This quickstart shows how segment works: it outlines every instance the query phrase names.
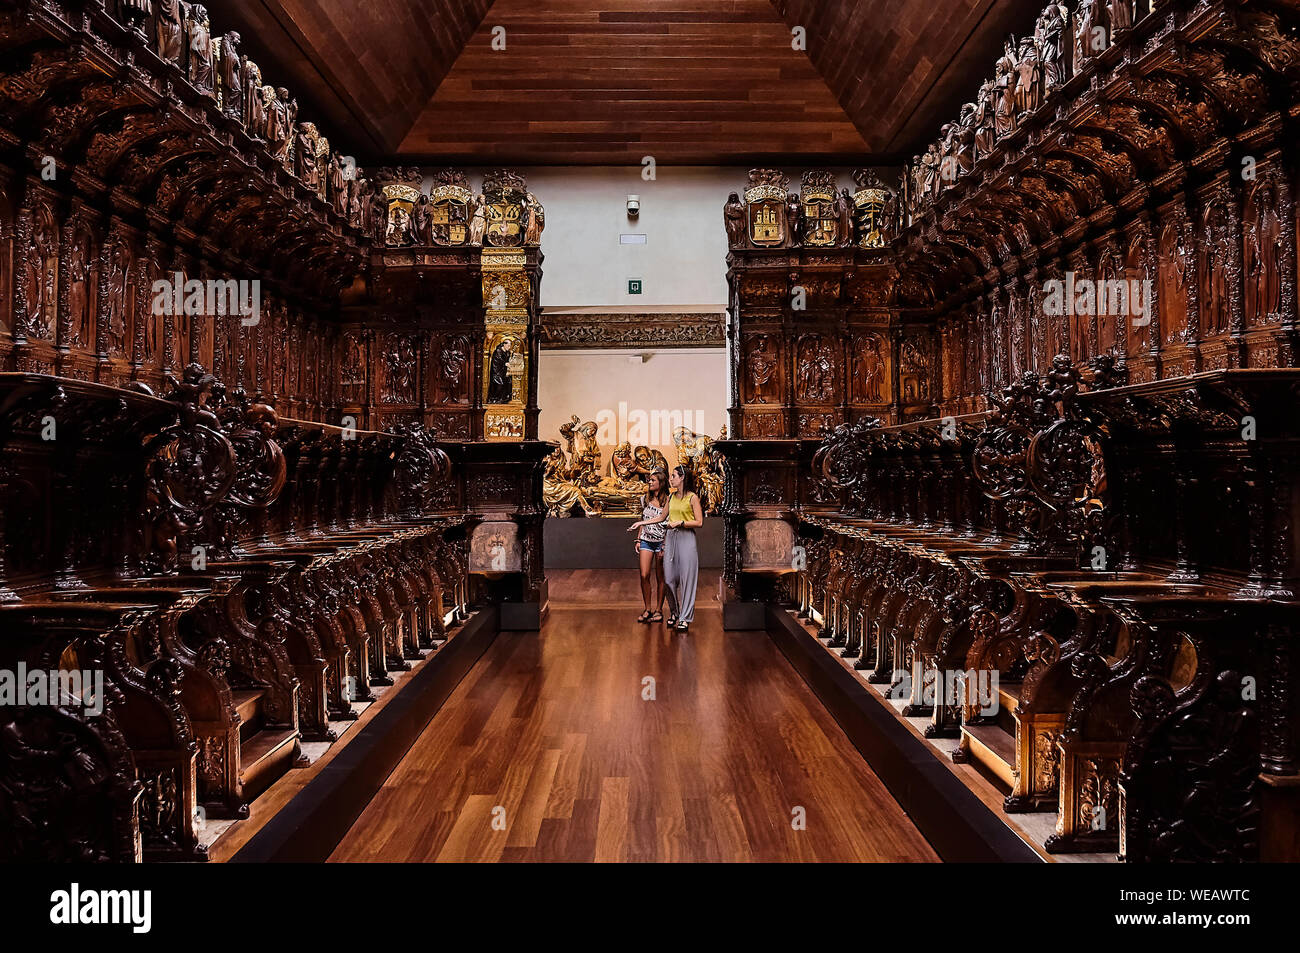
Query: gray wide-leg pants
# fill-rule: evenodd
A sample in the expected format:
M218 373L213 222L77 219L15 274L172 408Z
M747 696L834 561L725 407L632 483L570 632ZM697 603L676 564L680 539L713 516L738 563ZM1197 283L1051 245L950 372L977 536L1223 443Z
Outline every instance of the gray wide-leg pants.
M668 590L670 604L673 614L679 621L692 622L695 606L699 566L695 530L682 528L674 529L667 529L664 563L665 580Z

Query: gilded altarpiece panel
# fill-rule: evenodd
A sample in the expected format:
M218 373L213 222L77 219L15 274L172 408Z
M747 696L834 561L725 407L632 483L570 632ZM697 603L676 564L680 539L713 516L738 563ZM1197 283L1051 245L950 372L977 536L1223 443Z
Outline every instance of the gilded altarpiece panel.
M525 416L530 378L528 328L532 291L523 251L506 248L484 248L482 252L482 288L486 328L482 357L483 435L486 440L510 441L523 439L525 434Z

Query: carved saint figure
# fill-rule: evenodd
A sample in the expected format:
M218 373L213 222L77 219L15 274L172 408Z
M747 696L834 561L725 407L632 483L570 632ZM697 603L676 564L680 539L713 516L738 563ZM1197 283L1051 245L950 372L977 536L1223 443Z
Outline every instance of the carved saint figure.
M975 105L975 113L973 117L974 133L974 157L976 161L992 152L995 140L994 127L994 82L986 79L980 88Z
M803 232L802 209L799 196L794 193L788 193L786 200L786 216L787 234L789 245L793 247L803 244Z
M241 72L241 81L245 94L243 116L245 131L251 136L258 139L264 138L265 128L265 102L260 68L257 63L244 57Z
M433 243L432 228L432 219L427 195L422 193L412 209L412 218L411 227L415 244L427 245Z
M127 273L130 267L130 256L124 244L118 240L110 257L108 273L106 277L108 305L108 345L107 349L110 354L122 355L126 353L127 343L127 314L130 303L127 299L128 291L128 278Z
M1026 37L1021 40L1016 68L1015 104L1017 112L1022 115L1036 110L1041 102L1041 86L1042 78L1038 47L1033 37Z
M1104 50L1107 45L1105 28L1101 20L1099 0L1080 0L1076 12L1075 55L1075 71L1079 71L1086 61Z
M738 193L734 191L730 193L724 208L724 221L728 237L729 248L736 249L744 246L746 231L746 213L744 204L739 200Z
M476 247L482 246L486 228L486 210L484 197L480 194L475 196L473 203L473 211L470 221L470 239L469 244Z
M811 403L824 404L834 400L835 382L835 370L833 353L828 343L819 336L812 336L803 344L799 370L799 395L801 400Z
M1232 237L1227 221L1227 215L1222 204L1216 202L1206 209L1202 222L1201 258L1199 271L1200 283L1201 332L1205 337L1228 331L1229 317L1228 269Z
M1107 0L1107 7L1110 31L1112 37L1131 28L1133 24L1133 0Z
M346 215L348 203L348 184L341 156L336 152L331 155L328 169L327 186L327 200L339 215Z
M1186 287L1187 265L1177 222L1169 221L1162 228L1159 245L1158 264L1158 276L1159 280L1158 297L1160 324L1166 342L1181 341L1186 331Z
M843 188L837 200L837 211L838 215L840 244L844 246L852 246L854 241L854 204L848 188Z
M955 149L954 135L956 128L956 123L943 123L940 131L939 164L941 188L945 189L950 187L955 183L957 176L957 165L954 153Z
M71 346L90 345L89 296L89 286L91 278L89 260L90 256L89 240L82 234L73 240L69 257L68 274L69 280L68 305L70 320Z
M402 338L395 342L392 350L385 356L388 368L386 402L406 404L413 403L416 398L416 350L411 338Z
M545 209L532 192L527 192L525 203L526 222L525 233L525 245L534 246L540 245L541 235L545 225Z
M152 13L152 6L150 0L119 0L123 19L130 28L143 34L143 27Z
M295 173L305 186L314 191L318 188L318 172L316 156L316 146L318 135L314 123L299 123L297 127L294 154Z
M173 63L179 66L182 62L184 26L181 0L159 0L156 21L156 51L159 58Z
M601 504L588 498L586 489L578 485L568 478L569 465L563 450L558 447L546 458L543 479L543 502L550 517L568 517L575 506L580 507L587 516L599 516L603 510Z
M860 402L877 404L883 402L881 386L883 381L884 369L881 340L878 335L868 334L858 339L855 350L855 369L854 378L856 393L855 397Z
M975 161L975 144L977 104L968 103L962 106L959 120L954 135L954 156L958 174L967 174L973 169Z
M238 49L241 38L239 32L231 32L221 38L218 72L221 90L221 100L223 112L228 116L242 121L244 117L243 84L243 65Z
M513 353L513 341L509 338L505 338L495 348L490 360L487 404L509 404L513 398L513 383L508 366Z
M1245 234L1243 253L1243 269L1245 280L1245 316L1248 324L1253 326L1268 323L1280 310L1281 295L1279 262L1283 252L1281 219L1277 213L1278 203L1276 193L1270 181L1260 181L1253 189L1247 202L1243 223Z
M401 205L393 205L389 214L385 239L387 245L394 246L400 246L412 244L411 214Z
M770 341L768 335L758 335L750 340L747 355L747 364L752 403L768 404L773 381L778 367L777 359L770 351Z
M347 215L349 222L353 227L366 231L366 223L364 219L363 178L359 174L348 182Z
M995 102L995 127L997 138L1001 138L1016 130L1015 75L1015 57L1012 42L1008 39L1002 56L997 62L995 69L995 84L997 96Z
M932 201L939 193L941 184L940 171L941 160L938 143L931 143L926 153L921 159L922 185L921 193L925 196L928 201Z
M191 83L200 90L209 91L213 90L213 70L210 25L206 9L203 5L195 4L186 23L189 40L189 52L188 73Z
M1063 2L1050 2L1041 15L1036 31L1039 42L1041 59L1044 65L1044 75L1045 87L1048 92L1065 83L1069 78L1068 72L1069 34L1069 11Z
M442 382L443 399L448 402L459 403L464 402L463 383L466 361L466 342L461 338L450 338L444 342L440 352L440 374Z

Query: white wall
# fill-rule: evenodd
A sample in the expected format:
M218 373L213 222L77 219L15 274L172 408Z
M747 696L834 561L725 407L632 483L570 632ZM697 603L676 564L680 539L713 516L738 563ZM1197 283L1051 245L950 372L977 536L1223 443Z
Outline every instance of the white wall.
M658 166L653 181L643 180L641 165L620 166L531 167L518 169L547 212L542 241L544 257L540 299L543 309L563 311L723 311L727 306L726 269L727 246L722 210L730 192L742 193L747 181L747 168ZM626 217L627 194L639 194L642 209L637 220ZM619 236L624 233L645 234L646 245L620 245ZM850 169L835 169L840 188L855 189ZM798 192L802 169L787 168L791 191ZM627 294L627 279L642 278L643 294ZM481 187L483 170L470 170L469 181L475 191ZM896 173L881 171L885 182L896 182Z
M610 310L654 310L665 307L679 310L722 311L727 305L726 266L727 245L721 210L729 190L736 188L738 170L718 168L665 168L657 170L655 181L643 181L639 167L533 168L527 171L529 185L547 210L542 245L544 255L541 303L544 309L606 308ZM627 194L639 194L642 211L636 220L626 215ZM620 245L619 236L624 233L645 234L646 245ZM627 279L642 278L644 291L640 296L627 294Z

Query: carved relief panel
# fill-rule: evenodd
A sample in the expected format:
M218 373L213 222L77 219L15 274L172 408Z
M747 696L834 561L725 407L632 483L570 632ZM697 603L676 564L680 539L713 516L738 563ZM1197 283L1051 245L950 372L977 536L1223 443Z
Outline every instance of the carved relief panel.
M782 401L783 381L780 336L775 333L753 333L744 338L744 367L743 372L744 400L746 404L779 405Z
M849 394L850 402L857 405L880 406L892 400L891 374L888 342L883 332L867 331L855 334L851 339L850 349Z
M419 337L412 335L388 334L385 338L382 354L383 368L383 384L379 401L384 404L409 405L418 403Z
M818 333L800 335L796 344L795 400L798 405L821 405L837 403L841 393L839 369L840 361L836 346L828 336Z

